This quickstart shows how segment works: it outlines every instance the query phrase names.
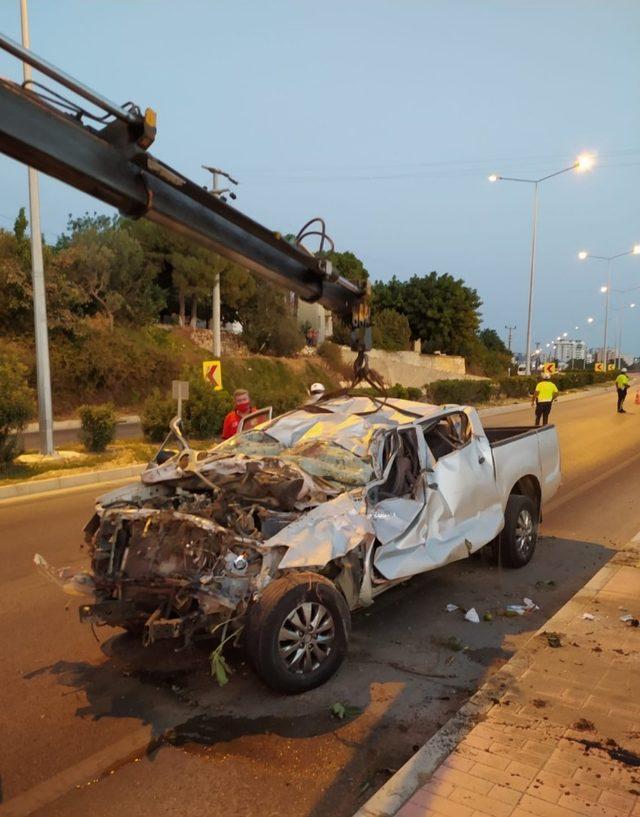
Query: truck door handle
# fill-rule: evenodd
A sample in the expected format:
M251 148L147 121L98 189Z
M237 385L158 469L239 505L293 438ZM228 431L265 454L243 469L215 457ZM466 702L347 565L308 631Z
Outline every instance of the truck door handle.
M486 460L487 459L483 456L481 456L478 461L480 465L481 464L484 464Z

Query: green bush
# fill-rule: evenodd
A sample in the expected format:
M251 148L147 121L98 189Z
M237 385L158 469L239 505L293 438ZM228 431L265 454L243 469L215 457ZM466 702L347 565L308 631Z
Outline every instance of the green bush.
M499 378L497 381L499 388L500 394L508 398L526 397L532 395L539 378L532 376L517 376Z
M388 396L400 399L408 399L409 395L408 388L401 384L397 383L387 389L387 394Z
M176 401L168 397L163 397L159 389L154 389L144 403L141 415L141 421L143 433L146 439L152 442L161 443L169 432L169 424L171 420L175 415L177 410Z
M35 412L35 405L34 392L27 384L27 368L12 355L3 355L0 359L0 467L11 462L18 452L18 434Z
M419 401L423 399L423 391L419 388L410 386L407 390L408 394L408 400Z
M78 410L81 422L80 440L88 451L98 453L104 451L109 443L115 439L116 425L116 416L113 404L105 404L101 405L83 405Z
M425 385L426 396L429 401L439 405L451 403L458 404L472 404L488 402L491 398L492 384L490 380L471 380L451 379L431 382Z
M409 322L406 316L393 309L382 309L374 314L372 320L372 339L374 348L382 349L388 351L401 351L410 349L411 332Z
M189 397L187 402L183 404L183 410L185 430L187 434L200 439L210 439L220 434L225 416L233 407L233 401L229 393L225 390L215 391L210 384L204 382L200 373L195 371L190 378Z

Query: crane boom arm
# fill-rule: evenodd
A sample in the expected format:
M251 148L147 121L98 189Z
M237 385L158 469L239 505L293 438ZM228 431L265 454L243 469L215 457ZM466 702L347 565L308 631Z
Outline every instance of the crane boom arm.
M333 273L331 264L286 241L277 233L259 224L154 157L148 150L155 137L155 113L148 108L143 115L135 106L121 108L96 94L0 33L0 47L30 64L91 104L103 108L104 116L97 117L46 88L45 93L37 92L38 85L23 86L0 78L0 152L64 182L116 208L131 218L145 217L187 237L227 258L248 268L277 285L292 291L305 301L316 302L352 321L354 350L363 351L370 347L367 289ZM101 127L85 124L82 116L97 119Z

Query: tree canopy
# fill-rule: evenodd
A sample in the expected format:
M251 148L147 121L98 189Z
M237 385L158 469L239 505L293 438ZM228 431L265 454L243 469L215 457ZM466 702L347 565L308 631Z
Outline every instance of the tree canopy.
M375 282L372 289L372 310L392 309L407 317L413 340L421 340L423 352L441 351L450 354L465 354L474 340L480 323L480 309L482 302L476 290L466 286L461 279L456 279L448 273L440 275L435 271L423 276L415 275L403 282L394 277L388 282Z

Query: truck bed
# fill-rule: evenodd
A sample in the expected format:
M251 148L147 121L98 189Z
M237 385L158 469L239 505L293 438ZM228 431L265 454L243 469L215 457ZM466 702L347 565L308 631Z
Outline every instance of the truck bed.
M484 427L484 431L489 442L493 456L497 480L504 496L508 496L514 486L523 475L530 475L539 482L543 502L554 495L560 483L560 459L558 438L555 426L551 424L543 427L527 426L504 426Z
M532 433L540 433L555 427L551 424L541 427L529 426L500 426L490 427L484 426L485 433L493 449L494 448L503 445L519 437L525 436Z

